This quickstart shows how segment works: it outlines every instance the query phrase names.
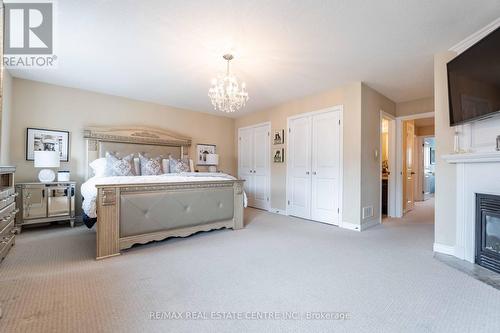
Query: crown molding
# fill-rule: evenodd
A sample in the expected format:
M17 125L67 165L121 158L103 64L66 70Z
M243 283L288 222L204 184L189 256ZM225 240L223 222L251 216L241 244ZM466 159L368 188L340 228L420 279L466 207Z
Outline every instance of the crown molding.
M476 43L490 33L499 27L500 27L500 17L489 24L458 43L451 47L449 50L454 52L460 54Z

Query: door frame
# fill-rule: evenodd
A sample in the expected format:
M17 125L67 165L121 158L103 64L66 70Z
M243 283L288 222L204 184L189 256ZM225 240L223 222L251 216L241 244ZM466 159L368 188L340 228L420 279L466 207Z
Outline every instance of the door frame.
M240 146L241 142L240 131L243 130L254 128L258 127L267 126L268 130L268 138L267 143L268 147L267 162L268 182L267 180L267 196L269 199L267 203L266 210L270 212L272 207L271 202L271 157L272 151L270 135L272 128L271 123L272 122L268 121L238 128L237 134L238 134L237 138L238 142L237 163L237 173L238 179L240 172L239 168Z
M339 205L338 218L338 226L343 228L343 157L343 124L344 126L343 117L343 105L336 105L334 106L310 112L302 113L287 117L287 125L286 129L289 136L290 130L290 121L303 117L312 116L324 113L331 112L339 112L339 118L340 122L339 129L339 182L338 201ZM289 158L288 160L289 144L290 140L286 138L286 157L285 155L286 163L286 176L285 193L286 191L285 213L288 217L289 214L288 209L288 202L290 198L289 187L290 189L289 183L290 179L289 172Z
M425 112L411 115L396 117L396 156L397 160L396 167L396 206L395 215L399 218L403 217L403 165L402 161L403 157L402 153L403 147L402 148L403 136L403 121L410 120L420 119L425 118L435 118L435 112Z
M396 157L396 117L380 109L380 125L384 118L389 120L389 148L389 164L392 170L389 175L388 184L388 217L396 217ZM379 158L380 182L380 223L382 220L382 158ZM380 130L380 149L379 147L380 157L382 154L382 133Z
M419 154L419 161L418 159L419 169L417 186L421 196L419 201L425 201L424 185L425 181L425 162L424 164L425 158L424 143L426 138L434 138L435 140L435 135L424 135L420 136L416 136L417 140L418 140Z

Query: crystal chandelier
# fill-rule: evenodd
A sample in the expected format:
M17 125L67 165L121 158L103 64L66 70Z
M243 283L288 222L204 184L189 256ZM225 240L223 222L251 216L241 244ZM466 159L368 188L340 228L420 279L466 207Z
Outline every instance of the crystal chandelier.
M243 81L240 88L237 78L230 73L230 61L234 58L232 54L227 54L222 57L227 61L227 71L225 75L219 75L216 79L212 79L212 85L208 93L215 110L217 110L228 113L232 113L244 107L249 98L248 92L246 90L246 85Z

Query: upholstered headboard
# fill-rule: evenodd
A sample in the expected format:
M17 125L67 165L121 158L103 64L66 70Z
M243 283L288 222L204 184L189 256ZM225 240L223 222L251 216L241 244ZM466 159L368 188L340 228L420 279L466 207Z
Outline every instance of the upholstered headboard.
M90 127L84 130L84 135L86 147L86 178L92 177L92 171L88 164L99 157L104 157L106 152L111 152L124 156L133 153L141 153L152 156L162 156L167 157L170 155L175 158L179 158L189 154L188 150L191 145L191 139L172 132L161 129L142 127L117 127L113 128L107 127Z

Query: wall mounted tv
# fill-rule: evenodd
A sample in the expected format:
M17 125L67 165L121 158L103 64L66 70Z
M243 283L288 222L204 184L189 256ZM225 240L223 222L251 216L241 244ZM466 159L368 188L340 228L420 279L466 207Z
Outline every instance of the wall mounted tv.
M453 126L480 119L489 117L496 113L500 113L500 28L498 28L458 56L452 60L447 64L448 78L448 86L450 111L450 125Z

